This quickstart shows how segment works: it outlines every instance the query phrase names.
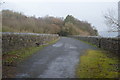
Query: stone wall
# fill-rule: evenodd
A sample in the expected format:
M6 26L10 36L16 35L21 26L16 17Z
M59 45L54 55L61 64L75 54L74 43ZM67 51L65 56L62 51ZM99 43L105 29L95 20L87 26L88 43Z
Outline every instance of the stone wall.
M56 34L42 34L28 33L9 33L7 32L5 33L6 32L2 33L2 53L5 54L5 53L19 49L30 47L41 45L45 44L58 38L60 37Z
M116 54L120 53L120 38L110 38L96 37L86 37L76 36L72 36L70 37L75 38L81 40L86 41L95 45L98 47L111 52Z

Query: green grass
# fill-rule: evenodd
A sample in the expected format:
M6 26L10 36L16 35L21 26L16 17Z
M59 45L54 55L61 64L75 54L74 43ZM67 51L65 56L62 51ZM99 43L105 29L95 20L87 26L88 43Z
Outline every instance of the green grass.
M116 78L120 77L117 75L120 75L120 74L119 70L120 71L118 67L119 62L118 58L114 57L110 57L107 53L106 55L107 52L98 50L90 50L86 51L86 54L80 57L80 61L76 69L76 76L79 78Z
M31 47L18 50L12 51L8 53L7 52L4 56L3 54L3 63L11 64L19 62L25 59L35 53L39 51L45 47L54 43L58 41L58 39L50 42L46 45L42 45L38 47Z
M85 43L93 46L99 48L97 46L91 43L86 41L80 40L81 41Z
M93 46L97 48L100 48L94 44L91 43L83 40L77 39L75 40L79 40L85 43Z

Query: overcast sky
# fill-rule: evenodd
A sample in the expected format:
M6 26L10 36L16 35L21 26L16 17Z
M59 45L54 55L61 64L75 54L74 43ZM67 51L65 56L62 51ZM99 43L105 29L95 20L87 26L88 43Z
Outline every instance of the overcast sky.
M98 31L106 31L108 30L107 26L106 26L104 21L103 14L105 14L108 9L112 9L117 12L118 4L117 6L117 2L120 0L1 0L6 3L2 4L2 9L9 9L14 11L21 12L26 15L31 16L35 15L37 17L43 17L47 15L58 17L63 17L65 18L68 14L72 15L76 18L80 20L87 21L97 28Z

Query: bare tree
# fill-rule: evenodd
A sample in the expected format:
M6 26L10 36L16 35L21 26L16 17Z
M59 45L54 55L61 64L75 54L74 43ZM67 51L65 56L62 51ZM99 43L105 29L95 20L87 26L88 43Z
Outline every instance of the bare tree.
M118 19L115 13L115 11L111 10L109 10L104 16L106 24L110 27L114 27L117 28L118 31L120 27L120 25L118 22Z
M120 37L120 19L119 20L118 16L120 17L120 11L119 13L120 7L118 4L118 15L117 15L116 11L112 10L113 9L109 10L108 11L106 14L104 14L105 21L107 25L111 28L113 32L116 31L118 32L118 37ZM119 1L119 3L120 3L120 2Z

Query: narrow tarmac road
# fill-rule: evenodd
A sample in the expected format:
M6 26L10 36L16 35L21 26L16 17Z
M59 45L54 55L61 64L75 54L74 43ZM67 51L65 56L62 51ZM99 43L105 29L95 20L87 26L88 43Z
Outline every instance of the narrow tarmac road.
M77 65L79 61L80 55L84 53L85 50L90 49L96 49L96 48L92 46L75 39L71 38L61 37L61 38L58 42L47 47L35 54L30 57L22 63L19 65L18 70L18 74L16 74L16 78L75 78L75 71L76 65Z

